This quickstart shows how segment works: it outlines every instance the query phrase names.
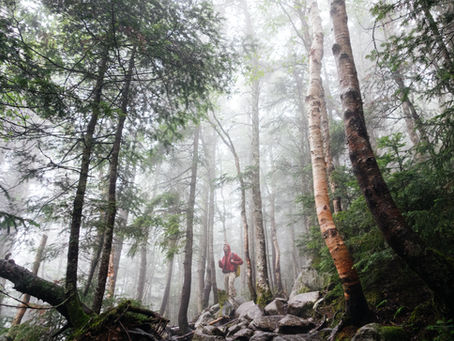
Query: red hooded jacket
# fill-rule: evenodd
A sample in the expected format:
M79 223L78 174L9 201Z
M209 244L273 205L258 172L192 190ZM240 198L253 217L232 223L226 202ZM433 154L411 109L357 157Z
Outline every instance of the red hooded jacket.
M229 243L224 245L229 249L225 253L223 257L219 262L219 267L222 268L222 272L224 273L235 272L237 267L238 266L242 264L243 264L243 260L236 254L232 252L231 251Z

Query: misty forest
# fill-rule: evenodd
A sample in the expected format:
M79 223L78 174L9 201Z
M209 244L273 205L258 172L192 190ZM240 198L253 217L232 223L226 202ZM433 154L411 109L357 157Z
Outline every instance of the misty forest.
M0 0L0 341L73 340L257 340L349 340L364 341L427 340L446 341L454 339L454 2L445 0Z

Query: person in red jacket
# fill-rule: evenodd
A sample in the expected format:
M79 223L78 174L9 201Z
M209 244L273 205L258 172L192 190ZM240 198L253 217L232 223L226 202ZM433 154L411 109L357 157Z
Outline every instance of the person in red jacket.
M232 303L235 303L234 297L236 296L236 292L235 288L234 283L236 277L236 273L237 267L243 264L243 260L236 254L232 252L229 244L225 243L223 248L224 252L224 256L219 262L219 266L224 274L224 280L225 290L228 296Z

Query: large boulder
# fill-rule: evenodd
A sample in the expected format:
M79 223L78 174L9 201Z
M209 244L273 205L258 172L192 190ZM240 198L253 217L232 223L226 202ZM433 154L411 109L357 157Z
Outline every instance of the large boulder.
M235 317L242 318L246 318L251 321L258 317L262 316L263 314L262 310L252 301L249 301L242 304L236 309L235 313Z
M269 331L271 332L278 328L278 322L284 317L281 315L266 315L255 318L252 322L249 327L253 329L256 329L265 331Z
M410 340L408 336L402 328L394 326L383 326L377 323L370 323L360 328L352 339L352 341L403 341Z
M316 270L309 266L307 266L302 268L302 269L294 283L289 297L291 298L299 294L312 291L321 290L323 287L324 278L320 276L320 275Z
M281 319L278 323L278 332L286 334L294 334L307 333L316 326L311 319L303 319L298 317L294 315L287 314L286 316Z
M286 300L280 298L276 298L271 302L267 305L266 305L264 309L264 313L267 315L285 315L287 306L286 308L287 303Z
M312 291L314 292L309 292L297 295L289 299L288 304L288 313L294 315L302 317L307 317L311 316L313 304L319 299L320 295L320 291Z

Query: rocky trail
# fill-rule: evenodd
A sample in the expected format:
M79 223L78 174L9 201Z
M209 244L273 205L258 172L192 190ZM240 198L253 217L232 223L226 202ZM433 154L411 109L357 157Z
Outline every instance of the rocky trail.
M233 340L270 341L317 341L328 340L333 330L332 328L328 328L328 321L325 315L320 312L319 308L323 300L319 291L314 291L296 295L287 300L282 298L276 298L263 309L262 309L252 301L243 302L235 310L228 302L221 308L219 304L214 305L204 310L193 325L194 330L186 335L182 336L176 336L177 330L170 328L167 331L166 339L175 341L182 340ZM407 340L405 333L399 328L391 327L387 328L375 323L371 323L359 329L353 337L353 341L368 341Z

